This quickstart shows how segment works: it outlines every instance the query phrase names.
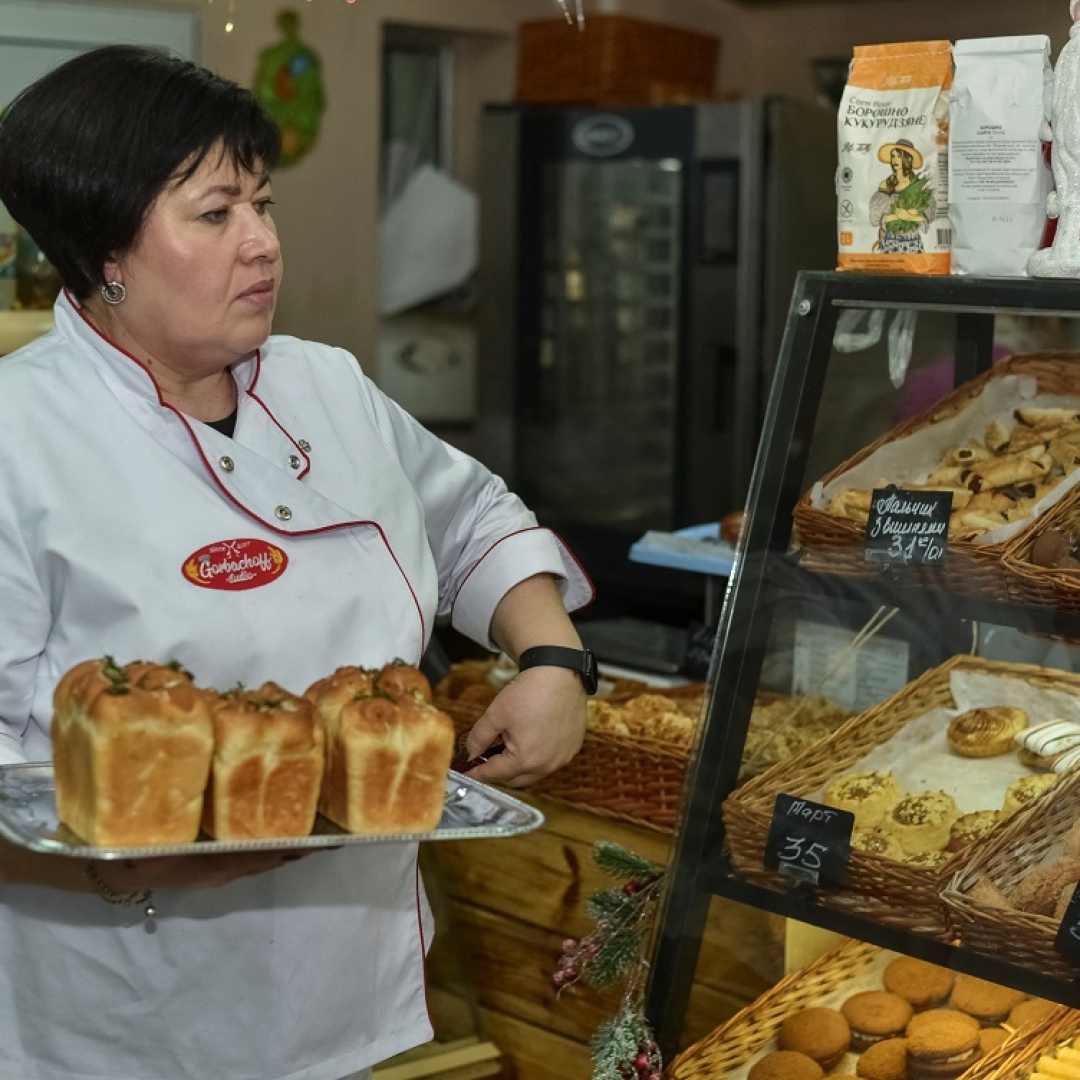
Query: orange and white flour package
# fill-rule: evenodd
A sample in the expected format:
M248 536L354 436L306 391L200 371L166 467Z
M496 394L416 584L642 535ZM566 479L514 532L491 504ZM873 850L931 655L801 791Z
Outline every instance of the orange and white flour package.
M952 50L949 41L927 41L856 47L838 115L838 169L837 173L838 269L884 273L949 274L951 234L948 212L948 152Z

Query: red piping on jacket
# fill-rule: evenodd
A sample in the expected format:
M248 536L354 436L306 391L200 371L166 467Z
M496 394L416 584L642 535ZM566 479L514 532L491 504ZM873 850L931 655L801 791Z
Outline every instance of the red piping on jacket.
M247 516L272 532L287 537L296 537L336 531L347 528L367 526L375 529L407 586L414 603L421 628L421 643L427 640L425 620L419 600L381 526L376 522L368 520L355 520L313 529L289 531L265 521L240 502L221 482L206 456L198 439L184 414L164 400L160 388L153 375L142 362L110 339L91 322L76 303L70 293L64 289L73 308L93 332L111 347L137 365L145 374L154 388L161 406L173 412L184 426L208 475L225 498ZM255 396L255 399L280 429L291 439L263 402ZM261 350L255 350L256 374L261 369Z
M465 576L457 590L451 603L451 613L456 604L458 596L471 576L484 560L504 541L531 531L541 531L548 532L557 539L563 549L571 558L589 587L590 596L580 607L585 607L595 599L596 593L594 584L575 554L558 533L551 529L537 525L508 534L493 543L475 563Z

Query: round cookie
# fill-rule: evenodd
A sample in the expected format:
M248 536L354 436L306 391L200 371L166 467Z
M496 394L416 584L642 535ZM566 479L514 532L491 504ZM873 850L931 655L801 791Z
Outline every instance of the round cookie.
M885 991L870 990L857 993L846 999L840 1009L849 1025L851 1033L851 1048L859 1053L876 1043L903 1035L913 1013L912 1005L899 995Z
M916 1012L936 1007L947 1001L955 981L955 974L947 969L912 957L902 956L891 961L885 967L882 978L885 990L898 995L908 1001Z
M1060 1008L1057 1004L1043 999L1035 998L1030 998L1015 1005L1009 1013L1005 1023L1012 1029L1034 1025L1045 1021Z
M950 1023L944 1021L921 1029L907 1039L908 1063L910 1080L949 1080L962 1074L981 1056L978 1033L962 1022Z
M856 1067L857 1076L863 1080L908 1080L908 1061L907 1040L899 1038L893 1038L874 1044L859 1057Z
M826 805L852 812L855 816L855 827L866 830L875 829L881 825L886 815L902 794L899 784L890 773L867 771L845 775L831 782L826 789L822 800Z
M885 830L894 836L906 856L916 855L922 852L943 850L949 839L951 825L959 815L959 810L952 796L942 791L925 791L920 793L907 795L894 805L886 820Z
M953 1007L975 1018L984 1027L998 1026L1004 1021L1014 1007L1029 997L1022 992L961 973L957 978L949 1001Z
M1002 1044L1009 1036L1009 1032L1005 1029L1001 1027L980 1028L978 1035L980 1049L983 1055L987 1054Z
M996 756L1008 753L1014 749L1014 738L1028 726L1028 714L1021 709L1009 706L997 706L971 709L961 713L950 722L946 735L949 747L957 754L971 758L982 758Z
M836 1066L847 1051L852 1038L848 1022L841 1013L833 1009L821 1007L811 1007L795 1012L784 1019L778 1034L778 1045L781 1050L796 1051L814 1059L825 1070Z
M824 1072L818 1063L806 1055L792 1051L781 1050L767 1054L752 1066L748 1073L747 1080L819 1080L824 1076Z
M1009 816L1035 801L1056 784L1059 775L1053 773L1040 773L1026 776L1016 781L1008 787L1005 793L1003 804L1003 812Z
M965 1013L949 1008L935 1008L914 1014L906 1030L906 1034L909 1038L913 1033L923 1030L932 1029L935 1025L944 1024L960 1023L968 1027L973 1034L977 1035L981 1029L979 1021Z

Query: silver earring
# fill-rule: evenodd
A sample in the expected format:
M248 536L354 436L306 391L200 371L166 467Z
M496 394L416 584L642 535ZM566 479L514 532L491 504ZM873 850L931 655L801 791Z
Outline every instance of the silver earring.
M123 303L126 298L126 288L122 283L113 281L114 282L107 282L101 289L101 294L105 302L110 305L115 306Z

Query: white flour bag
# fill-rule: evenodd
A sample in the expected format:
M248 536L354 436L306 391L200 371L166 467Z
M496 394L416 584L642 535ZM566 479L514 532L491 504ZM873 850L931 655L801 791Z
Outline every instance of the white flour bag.
M839 167L837 172L839 269L893 273L947 274L950 270L948 171L949 94L952 80L951 44L946 40L856 47L838 118Z
M955 71L951 99L949 166L950 217L953 231L952 273L991 276L1025 276L1028 257L1041 247L1046 224L1047 198L1054 185L1039 131L1048 120L1054 94L1049 38L1043 35L961 40L954 45Z

